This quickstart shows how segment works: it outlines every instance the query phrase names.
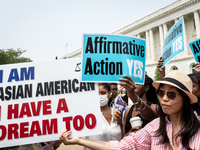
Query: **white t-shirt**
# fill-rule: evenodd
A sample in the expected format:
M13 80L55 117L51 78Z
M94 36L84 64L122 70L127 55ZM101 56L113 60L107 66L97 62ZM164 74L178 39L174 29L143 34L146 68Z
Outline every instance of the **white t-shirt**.
M95 135L91 136L87 136L84 138L89 139L91 139L104 141L119 140L117 141L121 140L122 134L121 128L120 126L114 118L112 116L111 124L109 124L103 115L102 113L102 124L103 134ZM90 150L89 149L85 147L84 149L86 150Z

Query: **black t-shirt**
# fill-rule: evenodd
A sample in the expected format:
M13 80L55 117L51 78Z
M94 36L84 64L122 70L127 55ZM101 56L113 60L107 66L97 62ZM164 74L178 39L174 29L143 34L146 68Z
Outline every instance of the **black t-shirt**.
M127 115L127 116L125 124L125 134L128 133L131 128L132 128L130 122L129 121L132 117L132 113L134 106L133 104L129 111ZM140 114L136 115L139 116L142 120L143 124L142 122L142 127L143 127L151 121L147 120L146 120L142 118ZM151 106L149 105L153 104L149 101L147 101L147 105Z

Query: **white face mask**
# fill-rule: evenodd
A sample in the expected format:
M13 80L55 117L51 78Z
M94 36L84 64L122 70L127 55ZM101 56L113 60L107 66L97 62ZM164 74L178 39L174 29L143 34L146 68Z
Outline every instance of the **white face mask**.
M106 95L99 95L100 106L105 106L108 102L108 96Z

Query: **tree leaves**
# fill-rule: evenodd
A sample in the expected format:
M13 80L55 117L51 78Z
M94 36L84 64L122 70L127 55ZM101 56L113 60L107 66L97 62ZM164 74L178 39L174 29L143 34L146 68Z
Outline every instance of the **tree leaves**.
M8 49L4 50L5 49L0 49L0 65L7 64L18 63L27 62L31 62L33 61L29 58L23 57L20 56L25 52L27 51L25 50L21 50L21 48L17 48L17 50L10 48L12 49Z

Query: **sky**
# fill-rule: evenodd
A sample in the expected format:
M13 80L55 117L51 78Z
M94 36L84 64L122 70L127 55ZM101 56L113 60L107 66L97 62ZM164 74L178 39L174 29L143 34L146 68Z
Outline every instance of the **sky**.
M36 62L55 60L56 56L59 58L67 54L74 52L82 47L82 37L84 33L99 34L101 33L106 34L110 34L117 30L138 20L176 1L177 0L104 0L0 0L0 49L7 49L11 48L15 49L20 48L27 51L21 56L27 57Z

